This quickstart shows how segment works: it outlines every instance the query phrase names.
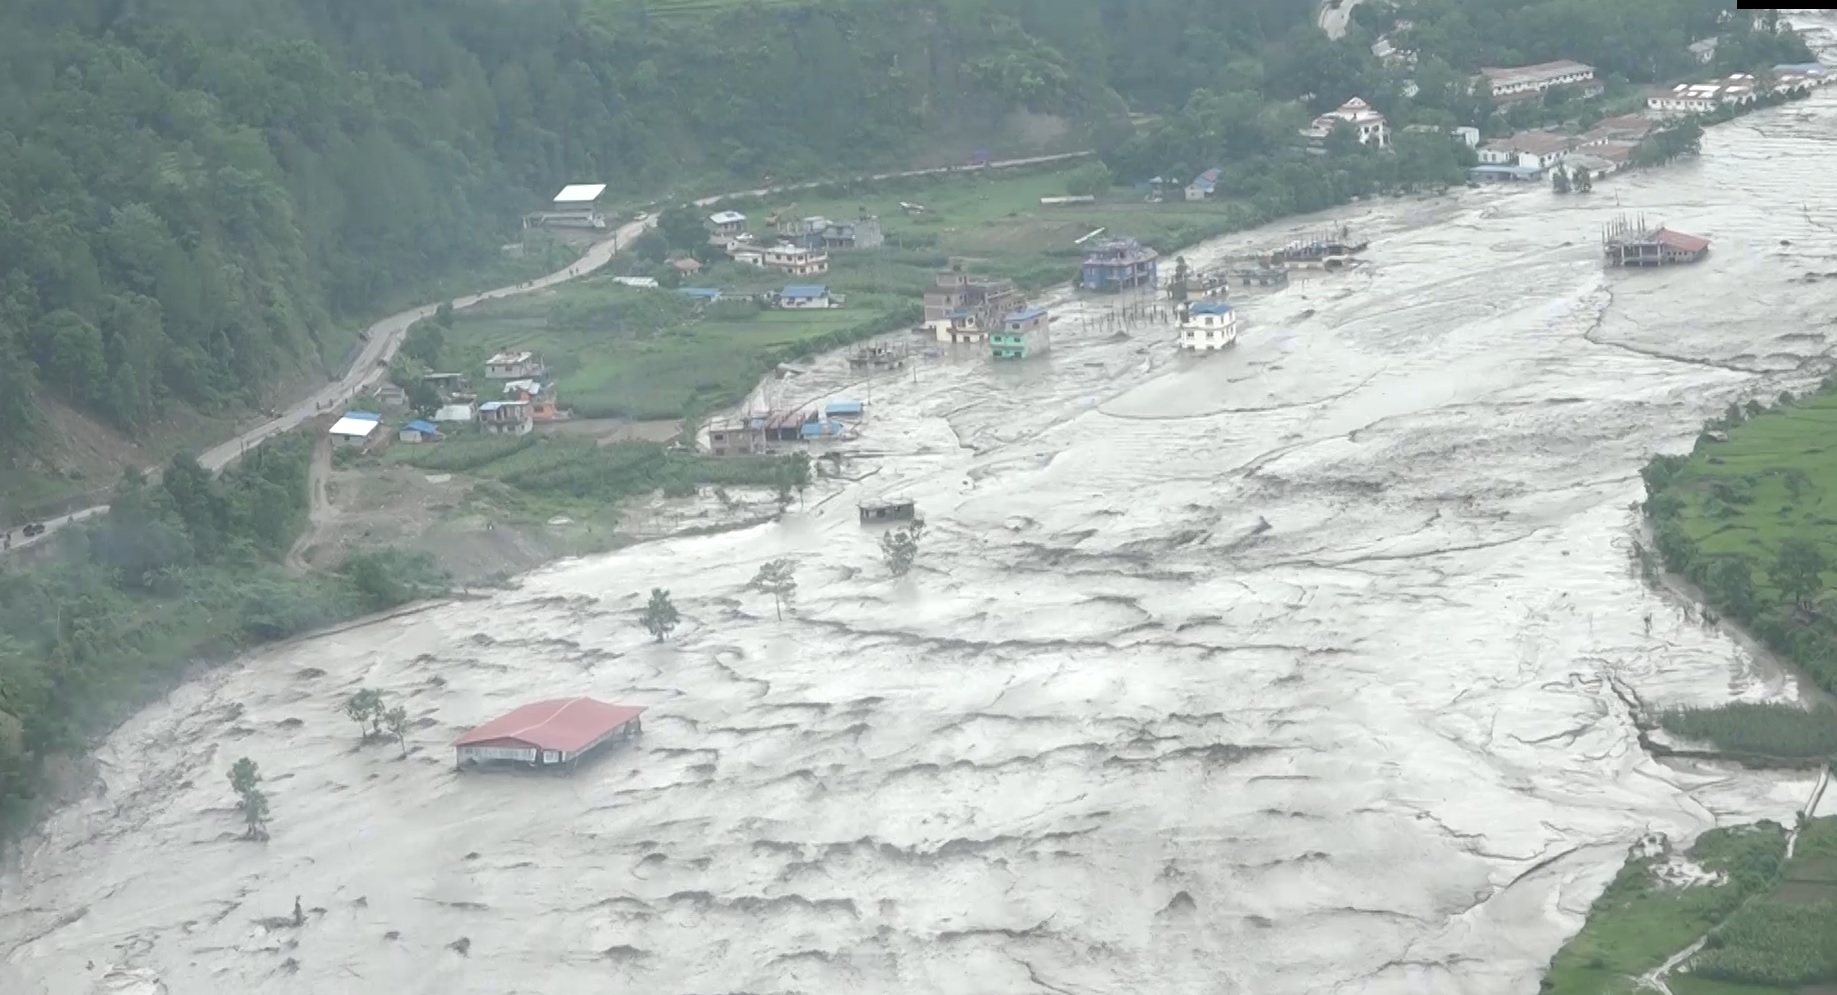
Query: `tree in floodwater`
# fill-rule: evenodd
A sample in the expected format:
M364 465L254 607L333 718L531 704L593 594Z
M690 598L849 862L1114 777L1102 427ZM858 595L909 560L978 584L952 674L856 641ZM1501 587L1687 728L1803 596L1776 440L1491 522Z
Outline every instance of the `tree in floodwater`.
M268 801L264 792L260 790L261 775L255 761L243 756L234 763L229 772L229 781L238 798L237 807L245 819L245 839L265 841L268 837L266 823L269 813Z
M880 541L883 558L890 572L895 577L905 576L915 563L919 551L923 528L923 522L914 522L911 526L884 534Z
M773 597L778 619L782 621L783 607L795 595L797 584L794 576L795 564L791 559L777 559L762 564L749 586L756 590L769 594Z
M380 692L373 689L365 688L354 693L347 701L344 707L345 714L359 725L361 742L367 743L375 736L380 734L382 717L385 710Z
M1578 166L1573 173L1573 181L1572 185L1575 191L1581 193L1587 193L1592 192L1593 178L1591 172Z
M642 625L659 643L663 642L680 623L681 615L674 605L667 590L660 588L653 588L649 601L641 619Z
M1184 255L1176 257L1174 271L1169 290L1170 299L1177 302L1184 302L1188 295L1187 284L1189 277L1189 267Z
M1571 181L1567 170L1559 166L1551 174L1553 191L1558 194L1567 194L1571 192Z
M408 754L405 737L408 727L408 715L405 707L398 705L388 710L383 716L383 723L390 735L397 739L402 751L402 757L406 758Z
M1776 560L1769 572L1774 585L1795 605L1804 605L1824 588L1822 575L1829 565L1825 555L1814 543L1798 538L1788 538L1780 544Z

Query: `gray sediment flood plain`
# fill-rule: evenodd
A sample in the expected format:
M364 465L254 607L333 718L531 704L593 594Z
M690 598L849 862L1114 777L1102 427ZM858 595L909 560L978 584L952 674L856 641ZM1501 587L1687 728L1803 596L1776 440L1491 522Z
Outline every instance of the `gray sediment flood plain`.
M1813 776L1662 765L1642 754L1609 673L1660 705L1795 696L1797 687L1642 583L1628 561L1643 461L1687 446L1701 420L1734 399L1799 388L1822 371L1837 308L1837 93L1713 128L1700 160L1605 181L1591 194L1556 198L1545 185L1360 205L1335 213L1373 241L1365 268L1243 298L1249 324L1234 351L1201 359L1174 355L1170 328L1141 324L1115 336L1061 301L1049 356L1009 367L961 354L867 379L834 356L777 389L867 399L865 480L821 483L782 524L653 543L536 572L519 589L261 652L177 690L103 743L96 791L54 815L0 884L0 991L89 995L115 965L114 990L220 993L854 992L1525 993L1642 833L1688 837L1715 823L1789 817ZM455 774L448 742L462 729L531 698L575 693L650 705L643 741L565 777ZM1715 239L1711 258L1696 267L1619 274L1599 265L1599 226L1622 211ZM893 493L916 498L930 528L914 575L891 581L854 502ZM340 701L359 685L380 688L415 716L409 760L388 745L360 749ZM243 754L261 763L273 808L272 842L241 843L224 771ZM799 562L797 608L782 621L746 581L776 556ZM650 587L669 587L688 621L668 645L651 644L635 618ZM1319 225L1313 220L1194 248L1196 263ZM307 923L283 922L300 895Z

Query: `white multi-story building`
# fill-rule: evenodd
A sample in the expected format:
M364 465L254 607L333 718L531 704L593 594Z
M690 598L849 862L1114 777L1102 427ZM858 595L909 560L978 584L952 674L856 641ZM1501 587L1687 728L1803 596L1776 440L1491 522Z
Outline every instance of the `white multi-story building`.
M1571 60L1558 61L1511 68L1483 68L1473 82L1476 89L1481 82L1488 83L1495 101L1508 102L1540 96L1554 86L1575 86L1583 96L1591 96L1601 93L1605 86L1596 79L1594 67Z
M1748 74L1736 74L1726 78L1697 83L1681 83L1669 88L1656 88L1648 92L1647 109L1662 116L1679 116L1708 113L1723 105L1747 103L1758 96L1761 86L1755 76Z
M1230 346L1236 341L1238 326L1236 312L1229 303L1208 301L1191 304L1183 310L1179 327L1179 347L1185 350L1199 352L1220 350Z
M826 253L786 243L782 243L765 250L760 263L765 267L779 270L793 276L805 276L826 273L829 268L829 258Z
M1337 128L1343 125L1353 128L1360 144L1372 144L1379 148L1388 148L1391 143L1391 131L1386 117L1361 98L1353 97L1336 109L1318 116L1309 128L1302 130L1305 136L1316 141L1324 140Z

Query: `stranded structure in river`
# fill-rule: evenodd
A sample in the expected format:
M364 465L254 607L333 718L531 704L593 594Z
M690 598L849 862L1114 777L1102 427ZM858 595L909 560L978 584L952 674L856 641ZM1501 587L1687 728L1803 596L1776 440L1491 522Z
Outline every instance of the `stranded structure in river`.
M573 767L583 756L611 742L635 738L641 734L642 707L618 705L583 696L530 703L465 733L455 743L459 768L490 763L520 763L535 767L552 766Z
M1708 239L1662 227L1650 229L1642 216L1632 222L1622 216L1604 227L1602 240L1605 264L1614 267L1648 267L1697 262L1707 254L1710 244Z

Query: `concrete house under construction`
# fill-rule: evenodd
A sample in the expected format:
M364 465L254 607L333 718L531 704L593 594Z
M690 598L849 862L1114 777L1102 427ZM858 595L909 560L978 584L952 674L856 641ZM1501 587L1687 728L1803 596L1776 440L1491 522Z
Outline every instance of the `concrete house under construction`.
M967 272L960 261L935 276L933 285L924 294L924 321L940 342L956 344L979 344L985 341L990 333L1000 328L1006 315L1020 303L1021 293L1011 280L977 276Z

